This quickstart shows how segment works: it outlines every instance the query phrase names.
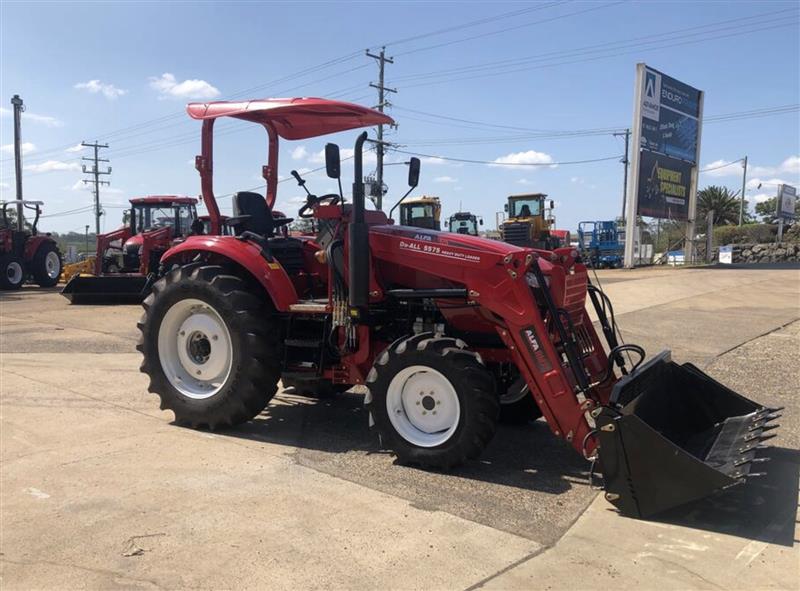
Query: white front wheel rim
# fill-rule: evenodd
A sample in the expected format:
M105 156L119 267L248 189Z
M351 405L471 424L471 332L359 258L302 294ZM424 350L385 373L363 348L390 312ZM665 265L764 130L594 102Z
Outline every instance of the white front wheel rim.
M18 284L22 282L23 274L23 270L21 265L17 261L12 261L7 265L6 272L7 277L9 282L13 285Z
M45 260L45 268L47 276L51 279L53 279L59 276L61 271L61 262L59 257L57 253L53 251L47 253Z
M388 415L395 430L403 439L416 446L429 448L441 445L450 439L458 427L460 419L460 401L452 384L443 374L429 366L415 365L403 369L392 378L387 391L386 403Z
M159 361L168 380L182 395L195 400L210 398L219 392L229 377L233 362L233 350L231 337L227 326L217 311L207 303L198 299L185 299L173 304L166 313L159 328L158 337Z

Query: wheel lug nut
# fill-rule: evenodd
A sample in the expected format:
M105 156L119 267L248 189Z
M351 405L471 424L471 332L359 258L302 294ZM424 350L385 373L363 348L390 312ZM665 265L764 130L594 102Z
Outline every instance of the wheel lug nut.
M420 405L421 404L419 400L418 402L417 400L416 405Z
M215 341L218 340L218 335L213 335L211 339Z
M180 331L180 336L185 336L185 331Z
M196 373L197 375L201 375L201 370L197 370Z
M435 411L432 411L432 414L435 415L437 414L437 411L433 410Z
M423 411L422 414L425 415L427 414L427 411Z

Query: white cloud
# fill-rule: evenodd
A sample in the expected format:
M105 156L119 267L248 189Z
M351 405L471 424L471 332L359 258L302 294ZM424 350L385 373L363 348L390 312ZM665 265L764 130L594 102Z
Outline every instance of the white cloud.
M518 180L517 179L517 184L524 185L528 185L532 184L532 182L526 178L522 178Z
M188 99L192 98L197 99L208 99L217 97L221 94L217 88L204 80L198 79L189 79L178 82L173 74L169 73L165 73L158 77L150 77L150 86L159 92L162 98Z
M64 125L62 121L52 116L42 115L26 111L24 111L22 115L23 118L32 122L42 124L48 127L61 127ZM12 115L12 110L4 107L0 107L0 114L4 117Z
M760 193L752 196L748 196L748 201L754 201L755 203L759 203L767 201L777 196L774 194Z
M38 164L34 164L23 166L24 170L38 173L56 171L80 171L80 166L76 163L71 163L53 160L49 160Z
M82 151L85 147L80 143L78 143L78 144L72 147L66 149L65 152L70 153L74 153Z
M791 156L783 161L780 167L781 172L800 174L800 156Z
M28 154L33 152L37 149L34 144L29 142L23 142L21 145L21 152L23 155ZM13 154L14 150L14 143L10 144L5 144L0 147L0 152L9 154Z
M5 182L0 182L0 189L7 189L11 186L7 183Z
M291 153L291 158L294 160L300 160L305 158L309 155L306 147L301 145L294 149Z
M87 82L74 84L74 88L87 91L92 94L101 94L110 100L114 100L128 93L128 91L114 86L113 84L108 83L104 83L97 79L94 79Z
M421 159L422 163L434 165L441 165L446 163L447 162L443 159L438 157L425 157Z
M445 176L439 176L434 178L434 182L439 183L448 183L450 184L458 182L458 179L454 178L453 177L444 175Z
M74 191L85 190L89 190L90 188L88 184L84 183L83 182L83 181L79 179L70 187L70 190Z
M511 153L495 159L490 166L494 166L505 165L514 168L533 165L545 165L553 163L553 158L548 154L531 150L526 151Z

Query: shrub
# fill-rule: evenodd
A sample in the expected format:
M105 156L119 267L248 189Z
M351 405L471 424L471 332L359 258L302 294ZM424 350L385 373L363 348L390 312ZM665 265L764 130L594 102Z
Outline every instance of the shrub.
M746 224L742 226L721 226L714 228L714 244L718 246L730 244L749 244L775 242L777 234L777 226L770 224Z

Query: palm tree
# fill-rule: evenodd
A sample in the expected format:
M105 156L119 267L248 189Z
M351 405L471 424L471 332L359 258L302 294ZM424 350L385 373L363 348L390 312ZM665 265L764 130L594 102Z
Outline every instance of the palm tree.
M713 210L713 226L734 224L738 224L740 206L739 191L731 192L727 187L716 186L712 185L700 190L697 195L697 209L696 220L700 221L705 219L709 211ZM745 217L747 217L747 203L745 202L744 207Z

